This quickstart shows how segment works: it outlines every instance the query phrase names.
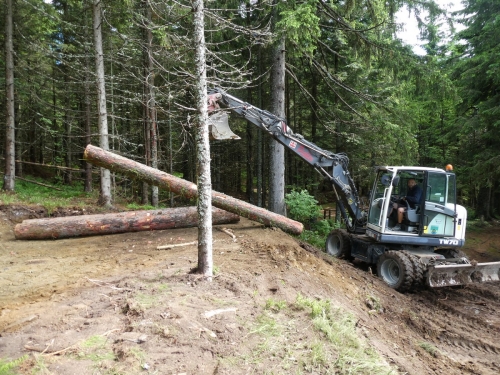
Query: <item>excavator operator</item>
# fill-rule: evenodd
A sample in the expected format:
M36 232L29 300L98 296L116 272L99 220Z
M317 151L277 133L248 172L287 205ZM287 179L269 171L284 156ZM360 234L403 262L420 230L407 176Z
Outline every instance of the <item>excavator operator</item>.
M421 188L417 185L416 180L412 178L408 180L407 184L408 188L407 191L407 195L401 198L396 202L394 203L388 216L392 215L393 209L397 209L397 224L393 227L389 230L396 231L401 230L401 224L403 220L405 210L407 209L408 205L413 209L419 203L421 198L422 192Z

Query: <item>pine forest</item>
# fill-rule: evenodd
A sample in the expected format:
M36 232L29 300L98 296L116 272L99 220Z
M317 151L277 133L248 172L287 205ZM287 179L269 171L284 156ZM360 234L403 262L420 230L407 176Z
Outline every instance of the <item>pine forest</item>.
M86 192L98 191L101 205L120 199L141 204L167 207L184 205L180 198L169 192L119 174L106 172L85 162L82 154L89 143L195 183L198 175L196 131L198 124L200 34L195 25L194 3L204 4L204 72L208 89L219 88L252 105L284 117L289 127L320 148L348 156L350 172L361 196L369 194L375 165L416 165L442 168L451 163L456 173L459 203L467 207L470 217L492 219L500 213L500 191L496 187L500 179L500 2L493 0L463 0L463 10L451 13L433 0L225 0L188 1L184 0L4 0L1 15L4 58L0 60L2 87L1 95L0 168L4 190L14 191L16 179L36 179L51 184L73 185ZM305 189L322 201L328 197L322 190L321 178L311 167L285 149L281 162L270 137L252 124L231 113L228 124L240 140L210 142L210 173L212 189L266 208L272 203L275 172L284 167L284 193ZM396 13L404 8L418 21L419 35L426 53L418 54L397 37L403 26L396 21ZM278 79L278 59L282 65L282 80ZM284 113L277 113L280 103Z

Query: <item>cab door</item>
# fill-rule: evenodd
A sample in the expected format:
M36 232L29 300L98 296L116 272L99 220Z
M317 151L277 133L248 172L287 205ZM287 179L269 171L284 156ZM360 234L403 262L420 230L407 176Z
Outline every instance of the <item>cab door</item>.
M425 201L423 213L420 218L421 222L420 229L421 236L442 237L455 237L456 205L456 190L455 175L450 173L442 172L428 172L424 183L425 187Z

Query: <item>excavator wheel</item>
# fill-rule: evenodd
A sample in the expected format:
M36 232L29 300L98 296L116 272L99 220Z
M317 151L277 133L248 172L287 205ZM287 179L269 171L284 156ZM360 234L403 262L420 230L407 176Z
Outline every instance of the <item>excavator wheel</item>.
M326 242L326 252L333 257L350 260L352 259L351 254L351 243L350 238L346 231L341 229L334 229L328 236Z
M400 292L408 291L411 287L414 279L414 274L412 262L402 251L394 251L390 250L381 255L377 263L377 271L382 280L392 288Z
M424 285L424 275L426 268L426 264L422 263L419 257L415 255L408 251L402 251L404 255L406 255L410 261L413 267L413 278L412 289L416 289Z

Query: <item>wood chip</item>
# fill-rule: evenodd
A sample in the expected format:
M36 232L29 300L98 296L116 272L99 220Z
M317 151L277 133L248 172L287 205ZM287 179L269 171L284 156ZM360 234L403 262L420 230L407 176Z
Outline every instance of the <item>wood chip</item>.
M227 312L233 312L237 311L237 308L229 308L225 309L219 309L215 310L207 311L203 314L202 315L207 319L216 315Z
M178 244L174 244L158 246L157 249L158 250L168 249L178 247L188 246L193 245L197 245L198 242L196 241L191 242Z

